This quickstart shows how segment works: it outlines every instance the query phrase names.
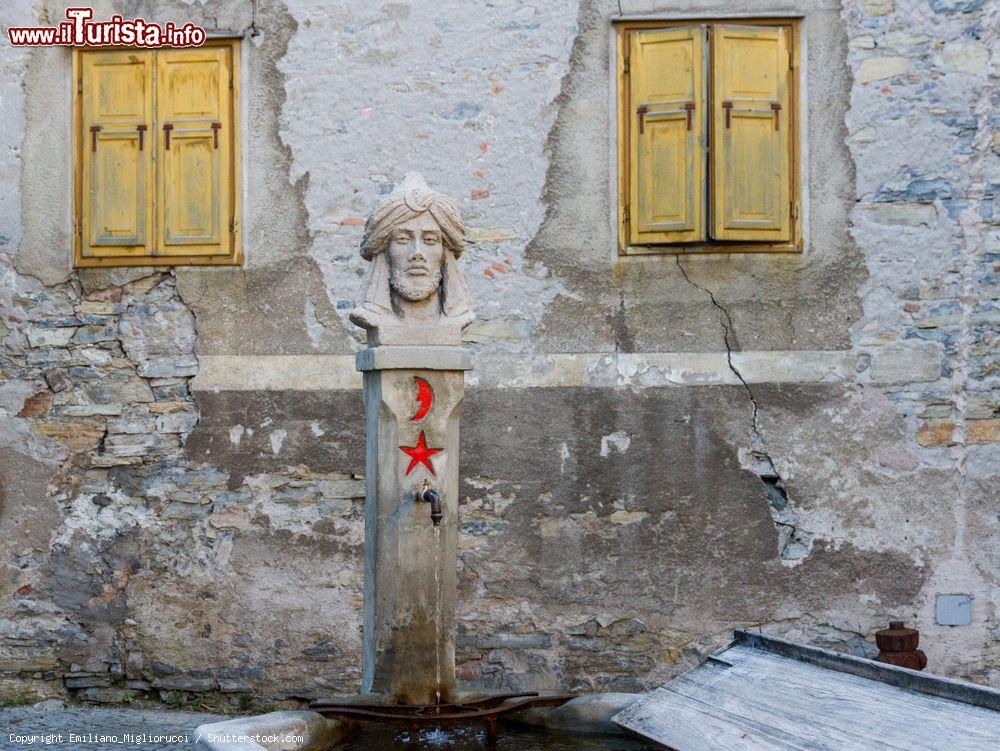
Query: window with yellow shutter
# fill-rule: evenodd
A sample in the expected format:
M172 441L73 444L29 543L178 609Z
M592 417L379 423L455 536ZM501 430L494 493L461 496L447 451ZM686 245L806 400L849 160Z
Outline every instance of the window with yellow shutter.
M208 265L241 263L239 233L238 42L222 39L196 49L103 49L74 51L74 70L77 83L75 105L75 264L82 267L136 265Z
M618 63L619 243L622 253L691 252L800 251L801 231L798 220L798 147L795 77L798 27L796 20L727 20L723 22L631 22L618 24Z

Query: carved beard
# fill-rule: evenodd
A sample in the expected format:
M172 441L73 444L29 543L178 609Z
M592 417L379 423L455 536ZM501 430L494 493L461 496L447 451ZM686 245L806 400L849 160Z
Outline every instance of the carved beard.
M418 302L426 299L439 289L442 276L440 268L433 269L430 274L423 276L408 276L403 269L390 268L390 284L393 290L404 299L411 302Z

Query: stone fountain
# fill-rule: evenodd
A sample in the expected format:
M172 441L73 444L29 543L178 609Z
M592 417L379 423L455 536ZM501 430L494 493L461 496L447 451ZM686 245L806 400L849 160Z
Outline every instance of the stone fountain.
M350 319L367 331L368 348L357 354L357 368L363 372L366 421L366 484L363 674L362 690L394 705L430 705L452 700L455 686L454 631L456 573L459 425L465 371L471 369L471 354L461 346L461 331L474 320L469 292L456 262L464 250L464 226L456 207L446 198L429 190L420 175L409 173L401 186L376 208L366 223L360 254L372 264L360 301Z
M485 725L490 741L495 738L499 716L553 729L609 731L608 718L637 697L629 694L609 694L586 697L530 692L509 693L461 688L456 685L454 631L457 575L459 426L465 374L472 366L471 352L461 346L462 331L475 319L470 294L457 262L465 249L465 226L452 200L429 189L420 174L409 173L401 185L378 205L367 219L359 252L372 265L350 320L367 331L367 348L357 353L356 366L362 372L366 427L366 484L362 694L313 703L311 713L273 713L285 732L298 732L316 741L298 748L326 748L353 723L362 722L407 726L414 741L423 727ZM251 726L260 732L262 718L251 718Z
M461 345L462 332L474 319L470 295L457 263L465 248L465 228L456 206L446 197L429 189L421 176L410 172L399 187L382 201L367 218L360 253L371 265L360 300L349 317L367 332L368 347L357 354L357 368L363 373L366 422L366 484L363 673L361 695L312 705L321 714L357 720L395 721L411 725L483 721L493 734L497 715L536 704L558 705L573 697L459 691L456 687L454 628L457 568L459 431L465 372L472 367L471 353Z

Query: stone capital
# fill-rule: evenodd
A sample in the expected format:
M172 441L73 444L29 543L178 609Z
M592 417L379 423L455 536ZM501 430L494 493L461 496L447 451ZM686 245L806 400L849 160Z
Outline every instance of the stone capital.
M384 346L365 349L355 355L357 371L413 369L419 370L464 371L473 369L472 351L466 348L453 346Z

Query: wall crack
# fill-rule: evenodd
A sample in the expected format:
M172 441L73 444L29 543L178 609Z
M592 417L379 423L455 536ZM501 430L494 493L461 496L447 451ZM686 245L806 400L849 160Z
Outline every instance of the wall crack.
M802 529L782 479L768 450L759 425L759 407L752 390L744 377L733 361L734 344L739 345L730 313L716 298L711 290L692 281L682 263L680 255L676 255L675 260L681 275L688 284L705 293L716 310L722 329L728 367L746 391L752 409L750 450L745 454L741 452L741 466L757 475L763 484L773 524L778 532L778 552L783 564L795 566L808 556L812 548L812 535Z

